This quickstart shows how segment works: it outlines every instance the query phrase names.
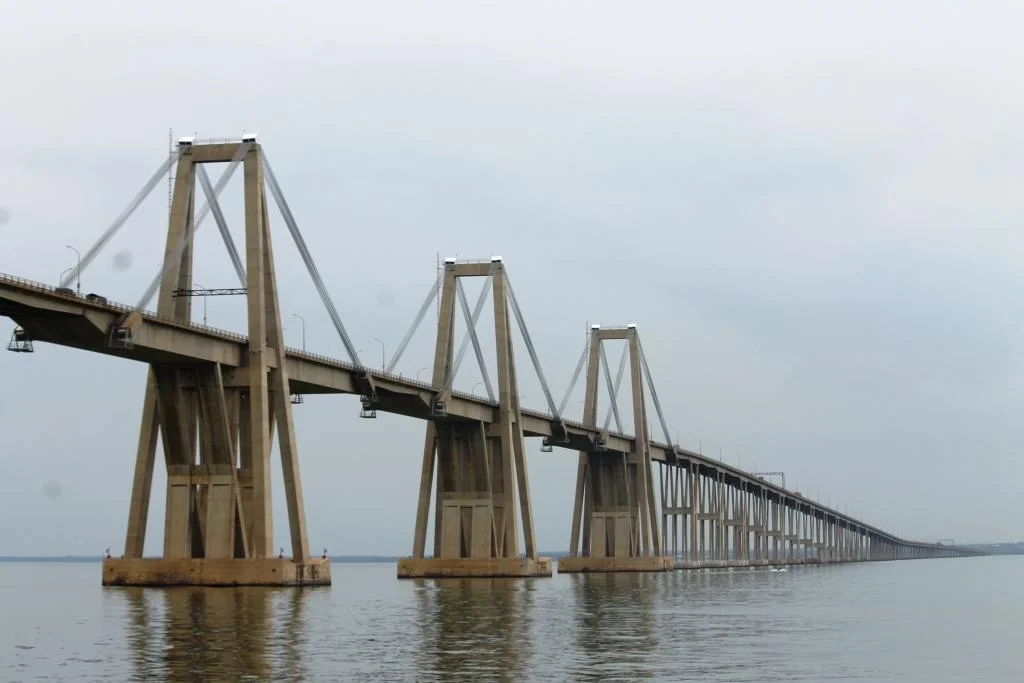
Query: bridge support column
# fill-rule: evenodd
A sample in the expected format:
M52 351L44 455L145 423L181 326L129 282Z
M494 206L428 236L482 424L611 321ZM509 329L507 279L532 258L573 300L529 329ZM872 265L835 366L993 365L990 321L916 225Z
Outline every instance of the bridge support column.
M676 482L675 489L671 493L671 499L663 497L664 510L673 512L673 523L672 536L679 541L678 547L674 542L671 548L665 547L665 553L674 559L676 566L683 568L699 568L702 548L701 527L702 523L701 490L699 467L694 461L682 465L676 464L667 464L662 466L675 474ZM675 519L680 519L677 526Z
M715 532L715 551L714 562L716 567L724 567L728 565L729 552L728 547L728 528L726 522L726 486L719 473L713 484L716 504L715 517L713 521Z
M570 543L569 557L559 560L558 571L562 573L664 571L675 568L675 559L662 553L648 439L639 339L635 325L624 328L591 328L584 413L584 423L596 427L598 383L602 344L606 340L625 340L628 347L632 394L634 436L632 453L608 452L601 443L580 455Z
M249 339L248 366L240 370L248 381L240 388L226 388L220 364L152 365L147 383L123 558L104 560L103 585L330 585L330 561L309 555L290 396L264 187L262 151L255 142L220 145L182 145L179 149L176 186L173 197L157 311L159 316L191 323L191 299L175 293L192 289L196 163L237 161L244 164L246 282ZM167 475L163 558L142 558L158 436L161 441ZM270 453L275 424L278 433L291 539L292 558L274 555L270 483ZM129 316L121 323L128 328L143 323Z
M662 478L662 547L665 553L674 559L679 566L685 566L690 558L690 536L688 522L693 510L690 497L690 467L674 464L660 463Z
M835 560L834 537L834 526L827 516L823 519L822 526L822 535L823 533L822 547L823 561L827 563L833 563Z
M742 490L729 486L726 490L726 521L727 539L726 543L728 556L727 560L728 566L743 567L748 566L749 562L744 553L743 537L745 526L744 511L742 505L742 500L745 494Z
M788 506L785 508L786 526L786 531L784 536L785 546L785 562L788 564L798 564L803 562L797 558L797 551L799 536L799 526L798 528L799 514L794 502L793 506Z
M737 507L736 511L737 523L737 538L736 549L734 553L734 561L740 566L750 566L752 557L751 532L752 525L751 518L751 493L744 488L737 491Z
M809 564L819 563L816 540L817 530L817 519L812 510L809 508L804 511L803 541L804 563Z
M766 527L767 522L765 500L763 494L750 492L751 504L751 514L752 556L750 560L750 566L763 566L767 564L766 548L767 544Z
M770 551L769 564L774 566L783 564L781 549L783 532L782 509L781 500L770 500L768 502L771 523L770 538L770 543L771 547Z
M691 508L690 519L690 526L691 540L689 561L687 567L696 568L700 566L703 559L703 522L701 516L703 512L702 501L702 489L700 469L698 463L693 463L690 478L690 504Z
M499 259L488 264L446 262L441 298L432 386L443 388L434 404L443 405L450 397L456 359L454 352L454 317L459 277L492 277L499 394L498 421L493 423L460 421L437 415L427 425L412 556L398 560L398 578L429 577L519 577L552 575L551 559L537 556L525 458L521 414L506 294L505 269ZM433 557L425 557L432 480L435 499ZM526 555L520 556L518 516L521 520Z

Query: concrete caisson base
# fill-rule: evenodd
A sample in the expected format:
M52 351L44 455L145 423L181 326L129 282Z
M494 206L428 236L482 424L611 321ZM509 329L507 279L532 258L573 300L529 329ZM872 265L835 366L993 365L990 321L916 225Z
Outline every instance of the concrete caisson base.
M657 557L573 557L561 558L558 562L558 573L564 573L632 572L661 572L674 570L676 566L675 560L671 557L661 556Z
M552 577L552 563L550 558L542 557L535 560L524 558L402 558L398 560L397 571L398 578L458 578L477 577L481 578L520 577Z
M105 586L331 586L330 560L325 559L311 559L304 562L297 562L279 558L257 559L114 559L104 559L102 581Z

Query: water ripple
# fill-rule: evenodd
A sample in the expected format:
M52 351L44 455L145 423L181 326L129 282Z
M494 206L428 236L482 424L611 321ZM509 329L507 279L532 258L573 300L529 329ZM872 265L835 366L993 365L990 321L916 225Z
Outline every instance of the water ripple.
M0 565L0 680L381 681L881 681L1019 681L1024 662L1017 641L1024 627L1024 591L1017 579L1024 560L1013 557L795 568L785 573L750 570L648 574L568 575L550 579L397 581L393 565L337 565L332 589L100 589L95 565Z

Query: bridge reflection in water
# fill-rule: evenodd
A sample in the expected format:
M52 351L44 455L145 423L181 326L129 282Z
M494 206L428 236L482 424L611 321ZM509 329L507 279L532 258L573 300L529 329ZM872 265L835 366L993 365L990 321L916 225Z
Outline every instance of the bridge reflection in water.
M938 562L917 568L914 563L750 569L727 568L694 572L646 573L598 573L542 579L417 579L396 583L388 565L342 567L339 578L345 586L364 586L360 591L235 588L112 589L103 592L103 624L89 629L88 642L68 642L61 652L26 648L19 656L44 672L67 673L63 666L83 667L81 680L439 681L460 680L542 681L630 680L771 681L855 679L924 681L948 679L949 667L962 665L964 655L947 644L962 641L975 660L1016 666L1015 658L1001 660L1018 619L1000 600L978 605L977 593L957 588L994 581L1003 594L1011 595L1018 568L1007 565ZM986 619L999 624L999 637L974 625ZM19 675L5 676L0 661L0 680L17 680ZM983 680L1018 680L996 675ZM84 603L67 600L72 611Z
M302 680L305 676L307 659L299 647L304 635L308 637L306 606L312 590L297 591L268 588L216 588L186 587L157 590L127 587L104 594L105 601L116 602L127 611L127 640L130 647L132 678L136 680Z
M417 674L428 680L451 680L455 677L477 677L487 680L527 680L536 673L532 669L537 584L535 578L513 581L506 579L415 579L415 586L420 638L415 656Z
M630 678L651 665L651 655L658 647L658 632L653 613L654 603L661 592L657 588L665 583L665 575L641 573L632 574L606 573L587 575L571 575L574 596L575 634L576 645L580 656L577 663L580 675L588 673L599 679L605 676L622 676L628 674Z

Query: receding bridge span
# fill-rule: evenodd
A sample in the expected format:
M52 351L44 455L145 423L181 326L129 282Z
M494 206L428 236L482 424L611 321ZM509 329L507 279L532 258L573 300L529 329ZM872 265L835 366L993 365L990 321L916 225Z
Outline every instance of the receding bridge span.
M358 394L365 416L383 411L423 420L426 426L411 556L399 561L398 576L550 576L552 561L537 554L523 439L542 438L544 451L567 451L578 456L577 482L565 486L575 503L567 556L558 562L558 571L662 571L678 568L774 565L977 555L964 547L907 540L744 471L652 437L647 431L649 405L667 440L669 433L636 325L592 328L572 383L586 370L583 421L567 419L550 392L502 260L448 262L413 324L414 330L435 296L440 297L435 356L430 382L367 368L360 361L260 145L251 137L213 144L184 139L153 178L177 167L163 267L137 306L121 305L68 288L155 185L152 179L71 273L55 287L0 273L0 314L17 322L8 349L30 352L39 341L137 361L149 365L123 558L107 558L102 579L106 584L329 584L330 561L309 554L292 406L311 394ZM344 361L284 347L265 191L274 198L351 359ZM247 336L192 323L191 302L194 296L192 235L208 214L217 222L247 302ZM164 545L161 558L142 558L157 440L162 442L167 478ZM274 556L269 481L271 442L277 432L292 545L290 558ZM515 320L548 402L544 413L520 407L511 321ZM217 197L238 165L244 168L245 240L241 250L232 242ZM485 297L493 297L497 387L492 386L476 330ZM454 390L453 378L470 346L481 367L487 398ZM627 385L634 434L624 433L618 397L624 378ZM461 284L469 277L488 281L472 311ZM625 342L617 369L608 363L605 342ZM229 163L216 185L209 182L203 164ZM597 416L601 383L610 398L603 426ZM469 330L456 347L454 321L460 310ZM387 369L393 371L408 340L408 334ZM198 184L207 201L197 212ZM426 539L429 517L433 516L434 539ZM156 312L144 308L158 291Z

